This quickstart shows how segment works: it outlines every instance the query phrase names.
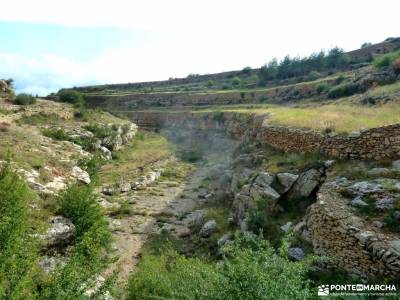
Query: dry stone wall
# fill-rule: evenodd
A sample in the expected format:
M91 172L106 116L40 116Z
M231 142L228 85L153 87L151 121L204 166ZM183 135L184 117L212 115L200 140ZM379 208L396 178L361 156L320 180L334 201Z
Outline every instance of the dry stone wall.
M290 128L282 126L262 126L256 137L259 140L282 150L290 152L319 152L344 159L371 159L378 160L386 158L396 158L400 156L400 124L393 125L370 129L362 132L346 136L324 134L317 132Z
M330 264L337 266L351 273L364 277L370 277L383 276L391 278L399 277L400 271L400 240L395 236L388 234L384 234L370 226L365 221L351 213L345 199L330 188L322 187L318 194L318 199L316 203L309 207L306 216L307 229L311 238L314 250L317 254L329 257L331 260Z
M382 127L374 128L349 135L340 135L324 134L315 131L290 128L283 126L274 126L265 124L265 116L252 114L231 112L201 113L182 112L178 113L154 112L129 112L127 114L131 120L140 126L148 127L151 126L183 127L214 130L223 130L234 137L241 138L245 136L269 145L286 152L319 152L331 156L346 159L379 160L387 158L395 159L400 157L400 124L396 124Z

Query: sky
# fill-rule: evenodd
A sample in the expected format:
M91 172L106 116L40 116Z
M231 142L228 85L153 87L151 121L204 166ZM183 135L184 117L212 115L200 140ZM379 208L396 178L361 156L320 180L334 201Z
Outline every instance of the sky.
M327 50L335 46L348 50L357 49L364 42L379 42L389 37L400 36L398 20L400 1L396 0L233 0L115 0L111 1L73 0L0 0L0 78L13 78L17 91L45 95L61 88L95 84L163 80L173 77L184 77L191 73L203 74L240 69L247 66L259 67L274 57L280 59L288 54L292 56L304 56L323 49Z

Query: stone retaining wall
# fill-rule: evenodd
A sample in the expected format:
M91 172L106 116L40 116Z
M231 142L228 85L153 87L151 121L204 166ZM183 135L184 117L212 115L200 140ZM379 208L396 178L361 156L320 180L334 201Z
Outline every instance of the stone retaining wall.
M331 264L339 267L351 273L364 277L369 277L384 276L388 278L394 278L399 276L400 272L400 241L394 236L387 234L383 234L369 226L365 221L351 213L345 200L340 195L328 188L322 188L318 194L318 201L308 208L306 218L307 229L310 234L314 250L317 254L326 256L332 259Z
M216 130L224 130L229 134L235 137L240 138L246 136L287 152L320 152L330 156L337 157L344 159L364 159L381 160L387 158L393 159L400 157L400 124L396 124L367 130L350 136L324 134L310 130L295 129L282 126L278 126L266 125L264 120L265 116L252 114L230 112L202 113L182 112L178 113L156 112L126 112L125 114L134 122L140 126L149 127L153 126L182 127Z
M263 126L257 135L257 139L282 150L290 152L319 152L344 159L371 159L378 160L386 158L396 158L400 156L400 124L391 125L367 130L353 136L344 136L338 135L334 136L317 132L290 128L282 126Z

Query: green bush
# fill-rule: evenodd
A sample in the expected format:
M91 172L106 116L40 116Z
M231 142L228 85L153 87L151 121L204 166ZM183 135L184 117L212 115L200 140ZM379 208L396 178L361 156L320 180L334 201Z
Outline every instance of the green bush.
M36 103L36 98L30 94L22 93L16 96L14 100L14 103L20 105L28 105Z
M311 299L314 294L307 279L307 273L311 267L312 259L306 259L301 262L290 262L287 257L287 242L277 254L263 239L246 237L236 237L234 243L224 248L225 258L222 263L218 264L195 258L186 258L171 250L164 251L159 255L145 255L139 266L139 270L131 277L128 287L128 299L132 300L137 299Z
M87 299L82 295L85 291L84 285L88 287L92 285L96 274L99 274L106 264L105 250L108 250L111 240L111 235L105 218L98 203L96 201L96 196L93 192L93 187L89 186L83 186L75 184L71 186L58 197L58 202L60 213L66 217L71 219L76 229L75 240L75 244L70 257L66 265L58 267L56 271L45 285L41 295L41 299Z
M96 200L96 196L93 192L93 188L89 186L84 186L76 184L71 186L58 197L58 204L60 208L60 213L66 217L71 219L76 228L76 239L81 239L84 234L95 226L98 227L107 228L107 223L104 218L101 208ZM105 246L109 237L106 235L101 245Z
M325 83L321 83L316 86L316 90L318 94L322 94L324 92L328 89L328 85Z
M333 99L350 96L354 94L359 92L360 90L358 85L354 83L344 83L330 89L328 93L328 97Z
M36 288L35 281L38 275L37 264L36 246L29 232L27 205L34 195L23 181L7 167L0 170L0 299L36 299Z
M374 66L378 68L383 68L391 66L397 58L400 58L400 50L397 51L385 54L376 58L373 62Z
M77 91L71 90L61 90L58 94L60 101L63 102L74 104L77 107L84 106L85 102L83 97L82 94Z
M231 84L232 82L232 86L236 87L240 85L241 83L241 79L238 77L236 76L232 79Z

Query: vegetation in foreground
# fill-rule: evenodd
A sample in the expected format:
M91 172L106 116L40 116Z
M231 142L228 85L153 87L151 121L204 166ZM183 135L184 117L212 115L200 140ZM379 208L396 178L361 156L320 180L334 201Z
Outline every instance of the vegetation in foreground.
M163 250L161 255L149 254L144 257L139 266L139 271L132 276L128 289L129 294L128 299L312 299L315 294L310 287L310 282L307 278L307 274L311 269L314 258L310 257L301 262L291 262L287 257L287 242L276 253L265 240L251 236L237 236L233 243L228 245L224 249L224 255L222 260L218 262L211 262L197 258L186 258L172 249Z
M59 264L54 273L47 275L38 266L39 250L39 242L32 234L29 229L32 221L28 212L28 203L35 195L20 177L8 167L3 167L0 172L0 287L0 299L84 299L83 295L95 280L94 276L104 268L106 261L105 251L110 245L111 237L106 221L93 193L93 186L72 185L60 195L57 201L59 213L71 219L76 227L77 231L71 252L65 264Z

